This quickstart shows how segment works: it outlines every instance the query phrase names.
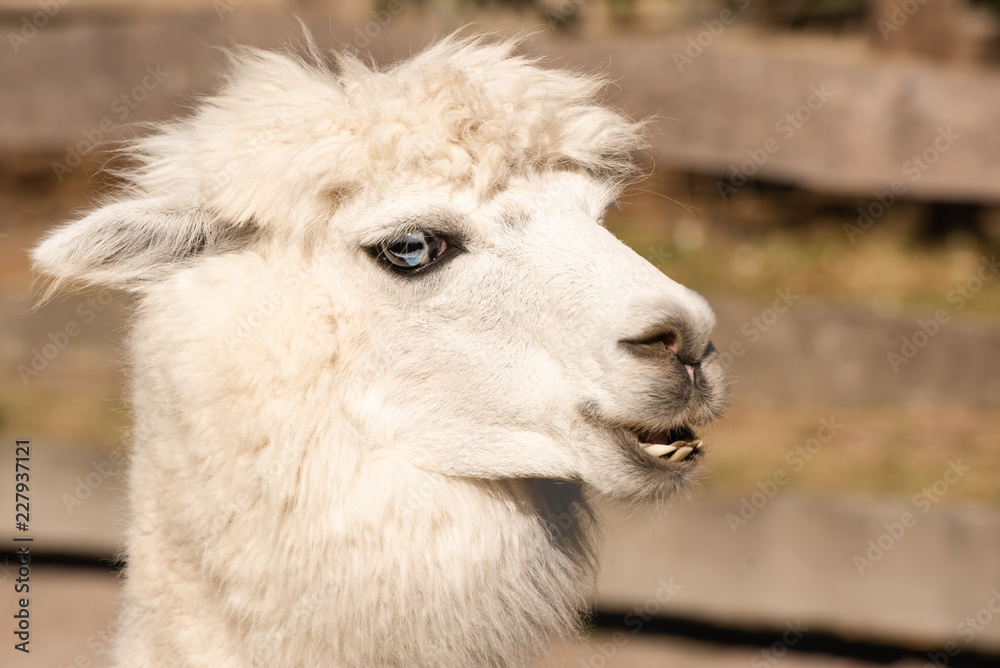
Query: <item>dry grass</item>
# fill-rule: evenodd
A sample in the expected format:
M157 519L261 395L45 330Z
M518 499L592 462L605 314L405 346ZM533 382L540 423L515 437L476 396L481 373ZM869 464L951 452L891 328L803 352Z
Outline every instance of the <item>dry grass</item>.
M711 431L706 440L712 445L705 487L743 497L759 490L758 484L774 480L776 472L783 471L789 476L782 487L825 494L859 493L908 499L941 478L953 460L972 468L947 494L949 502L961 500L1000 504L1000 449L997 436L1000 432L1000 411L943 403L834 408L811 404L780 404L759 401L736 403L727 418ZM827 443L813 442L824 418L843 426Z
M81 445L104 445L113 450L119 442L128 421L128 413L118 386L92 383L76 383L59 380L48 382L39 381L27 388L18 381L0 384L0 431L34 439Z
M703 291L722 291L751 298L772 296L777 289L795 285L798 295L819 297L831 302L864 305L891 317L908 308L951 308L947 298L953 290L973 279L983 260L997 254L996 249L959 234L946 242L930 245L911 240L913 221L900 220L871 230L850 242L841 227L852 218L822 217L796 227L764 226L748 231L719 220L718 210L693 208L652 195L630 197L619 211L609 213L607 226L638 252L669 273L672 278ZM1000 280L986 283L961 309L967 313L978 313L1000 322Z

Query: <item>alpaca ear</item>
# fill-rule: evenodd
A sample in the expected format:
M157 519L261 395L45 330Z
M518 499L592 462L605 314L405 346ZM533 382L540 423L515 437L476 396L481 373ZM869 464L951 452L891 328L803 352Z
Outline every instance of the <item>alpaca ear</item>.
M142 291L144 287L166 276L179 262L197 255L232 246L239 234L235 228L222 225L204 210L182 206L163 198L119 202L108 205L81 219L54 230L31 253L35 270L54 279L46 298L66 283L74 282L133 291Z

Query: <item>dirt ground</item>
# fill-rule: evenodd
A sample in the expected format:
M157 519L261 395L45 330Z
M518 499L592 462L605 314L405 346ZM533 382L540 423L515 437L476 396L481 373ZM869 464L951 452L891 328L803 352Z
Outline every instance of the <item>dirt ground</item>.
M32 631L29 655L18 654L6 642L0 653L0 664L22 668L107 668L111 667L110 642L116 631L116 616L118 600L118 579L116 575L96 570L37 565L33 570ZM661 668L665 666L683 666L687 668L742 668L756 659L759 664L775 657L764 653L767 649L722 647L666 637L614 635L610 632L597 632L588 641L557 647L537 668ZM821 656L782 654L781 665L787 668L868 668L877 664ZM0 614L8 620L15 612L10 597L1 597ZM897 668L910 668L919 664L899 663Z

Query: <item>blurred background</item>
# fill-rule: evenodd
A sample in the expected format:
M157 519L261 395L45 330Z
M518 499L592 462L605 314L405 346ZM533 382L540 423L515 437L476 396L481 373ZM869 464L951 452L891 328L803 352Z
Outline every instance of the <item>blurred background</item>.
M543 666L1000 666L1000 190L1000 1L950 0L3 0L0 4L0 382L0 491L13 527L14 439L32 441L32 654L13 652L8 628L15 606L14 529L1 531L2 666L108 666L118 578L111 564L121 532L122 465L129 421L120 352L128 305L116 293L77 293L30 313L27 249L51 226L67 220L116 186L100 169L112 159L113 142L136 132L131 124L181 115L218 83L223 59L218 47L242 42L272 48L296 41L298 15L323 47L358 49L381 63L401 58L463 24L510 34L532 29L522 49L558 66L605 70L615 81L608 98L634 117L654 117L651 149L643 156L649 174L610 216L609 227L668 275L706 295L720 316L715 341L734 380L732 413L705 436L711 450L703 483L667 513L641 516L605 503L603 563L590 642L554 648Z

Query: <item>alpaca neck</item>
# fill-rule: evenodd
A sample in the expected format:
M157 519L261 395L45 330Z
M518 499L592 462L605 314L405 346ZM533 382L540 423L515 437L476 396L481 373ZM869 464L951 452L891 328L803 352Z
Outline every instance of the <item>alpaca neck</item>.
M230 506L209 503L203 510L175 507L170 498L183 504L188 495L176 493L176 478L152 497L148 466L156 462L136 453L132 489L136 521L129 537L125 629L120 663L124 666L268 666L521 665L554 638L579 628L578 614L586 606L592 575L587 533L591 516L578 485L538 480L472 481L423 472L395 459L360 459L349 477L334 478L323 488L324 467L310 467L306 459L296 466L297 486L261 496L245 488L229 499ZM163 662L165 648L184 661ZM159 656L147 663L137 658Z

